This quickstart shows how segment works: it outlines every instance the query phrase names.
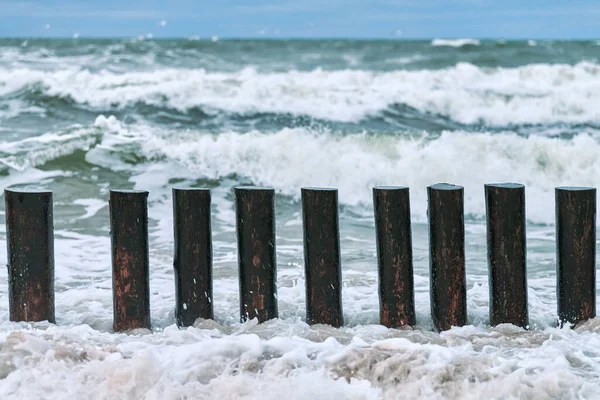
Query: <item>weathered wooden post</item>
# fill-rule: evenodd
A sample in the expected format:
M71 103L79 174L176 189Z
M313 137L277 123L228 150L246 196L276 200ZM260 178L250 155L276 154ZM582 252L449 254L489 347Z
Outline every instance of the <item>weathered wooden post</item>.
M323 188L301 188L302 202L305 270L306 284L306 303L307 315L306 319L308 324L326 324L336 327L343 326L343 316L341 286L342 281L341 276L339 226L338 207L338 194L337 189Z
M54 263L53 210L52 191L26 191L14 189L5 189L8 267L9 317L11 321L42 321L55 322Z
M434 327L437 331L447 330L454 326L462 326L466 324L467 317L466 296L465 249L464 214L464 190L462 186L440 183L428 187L428 203L430 254L430 288L431 310Z
M209 189L175 188L172 190L173 198L174 228L174 264L176 299L175 314L178 326L191 326L198 318L209 319L214 319L213 310L212 263L211 208L211 193Z
M242 322L256 317L260 323L278 317L276 277L275 217L274 208L274 189L253 187L235 187L236 205L240 296L240 313Z
M414 288L409 191L409 187L389 187L381 186L373 188L378 266L380 313L380 323L385 326L395 328L403 326L416 324L414 299Z
M510 323L524 328L528 327L526 260L526 225L525 202L525 186L520 184L508 183L504 184L485 184L485 196L487 212L487 232L490 305L489 312L491 325L497 325L503 323Z
M112 253L114 332L125 331L140 328L150 328L149 275L148 223L147 204L148 191L127 191L111 190L109 203Z
M557 272L557 301L559 322L560 326L566 322L575 324L596 317L595 275L596 247L596 189L585 187L559 187L555 189L556 203Z

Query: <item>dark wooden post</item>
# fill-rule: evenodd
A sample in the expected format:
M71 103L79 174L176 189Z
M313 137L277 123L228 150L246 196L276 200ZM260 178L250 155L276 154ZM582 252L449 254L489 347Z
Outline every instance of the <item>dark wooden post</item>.
M596 189L584 187L559 187L555 189L556 201L557 270L557 299L559 323L561 325L566 322L575 324L596 317L595 275L596 243Z
M464 216L464 187L442 183L433 185L428 187L428 206L430 249L430 288L431 310L434 327L437 331L447 330L454 326L462 326L466 324L467 317L466 296L465 249Z
M525 186L520 184L508 183L504 184L485 184L485 194L487 213L487 232L490 304L489 312L491 325L497 325L503 323L510 323L524 328L528 327L527 290L526 263L526 225L525 202Z
M303 220L305 268L306 284L306 294L307 324L326 324L336 327L343 326L343 315L341 289L341 273L338 204L337 189L319 188L301 188Z
M35 192L29 191L5 189L8 266L9 317L11 321L42 321L55 322L54 263L53 210L52 192L48 191Z
M147 206L148 191L123 191L111 190L109 203L112 253L114 332L125 331L140 328L150 328L149 275L148 223Z
M278 317L276 278L275 223L274 206L274 190L269 188L247 187L235 187L236 205L240 298L240 309L241 321L257 318L260 323Z
M409 187L385 187L381 186L373 189L379 281L380 323L385 326L394 328L403 326L416 324L415 312L411 229Z
M178 326L191 326L198 318L209 319L214 319L213 310L212 263L211 208L211 193L209 189L176 188L172 190L173 198L174 228L174 264L176 299L175 314Z

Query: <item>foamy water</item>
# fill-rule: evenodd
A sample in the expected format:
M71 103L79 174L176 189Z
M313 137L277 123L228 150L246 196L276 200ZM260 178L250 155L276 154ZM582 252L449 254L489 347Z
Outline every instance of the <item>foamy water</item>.
M478 46L481 44L480 40L475 39L471 39L465 38L467 39L436 39L432 40L431 45L434 46L440 46L457 47L455 48L466 46Z
M583 62L575 65L528 65L515 68L482 68L466 63L440 70L430 70L381 72L358 70L323 70L259 73L253 68L246 68L233 73L211 72L201 69L162 69L155 71L117 73L105 71L95 73L77 68L69 68L58 71L33 70L28 68L5 70L0 77L0 96L33 88L48 96L56 97L68 102L74 102L92 110L120 109L141 103L184 112L197 107L210 114L222 111L239 114L269 113L303 115L321 119L346 122L359 122L367 116L373 116L397 104L403 104L424 113L436 114L464 124L482 123L493 126L512 124L569 123L600 122L600 66L594 63ZM9 116L25 112L46 113L46 109L21 109L30 106L23 101L4 112Z
M6 268L0 270L0 398L180 399L295 398L299 399L492 398L513 399L600 398L600 331L598 318L576 327L556 328L554 187L565 185L600 186L599 103L600 70L596 42L538 43L482 41L364 42L341 41L307 42L165 41L78 41L0 41L0 186L54 190L56 274L56 323L9 323ZM529 331L507 325L489 327L489 299L486 254L484 183L515 181L526 185L528 265ZM120 334L112 333L112 289L107 199L110 188L149 190L152 330ZM276 190L276 213L279 320L240 324L233 187L240 184L268 185ZM441 181L465 186L466 251L468 326L439 334L431 332L426 187ZM173 243L171 187L211 187L214 259L214 321L198 320L193 327L177 329L174 316ZM379 326L372 186L379 185L409 185L412 211L417 327L398 330ZM300 187L323 186L339 188L343 286L344 328L306 325ZM6 248L5 224L0 225L0 248ZM0 264L6 263L6 251L0 251Z

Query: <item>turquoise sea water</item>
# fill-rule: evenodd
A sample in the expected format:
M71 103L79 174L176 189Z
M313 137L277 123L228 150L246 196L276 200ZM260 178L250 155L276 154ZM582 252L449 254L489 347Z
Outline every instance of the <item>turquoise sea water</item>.
M7 271L0 272L0 388L3 398L63 398L69 394L82 398L262 398L280 397L315 398L325 393L338 398L470 397L515 398L599 398L600 357L597 319L578 329L555 329L554 187L564 185L600 186L600 47L598 42L496 41L377 41L93 40L85 39L51 40L0 39L0 186L52 189L55 201L57 326L8 323ZM509 327L489 328L483 183L507 181L525 183L527 200L528 270L531 332ZM113 333L107 199L110 188L150 190L152 334L126 335ZM263 325L238 324L237 267L233 187L242 183L274 187L277 192L276 205L280 320ZM465 186L469 326L440 335L430 333L426 186L440 181ZM212 187L215 273L215 322L200 321L197 327L179 331L174 325L173 246L171 188L175 186ZM418 327L413 331L388 330L378 325L377 281L371 187L378 185L410 185ZM345 329L309 328L305 323L300 187L323 186L339 188ZM5 225L0 226L0 247L5 245Z

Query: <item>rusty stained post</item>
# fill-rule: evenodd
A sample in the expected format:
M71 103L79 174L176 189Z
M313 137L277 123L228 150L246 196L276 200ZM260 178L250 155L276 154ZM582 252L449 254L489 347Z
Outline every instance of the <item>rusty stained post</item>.
M343 326L343 316L341 286L342 281L341 276L339 226L338 207L338 194L337 189L323 188L301 188L302 203L305 269L306 285L306 303L307 315L306 320L308 324L326 324L335 327Z
M466 296L465 249L464 214L464 190L462 186L440 183L428 187L428 207L430 250L430 292L432 317L435 330L440 331L447 330L454 326L462 326L466 324L467 317Z
M113 293L114 331L118 332L141 328L150 328L149 275L148 222L147 205L148 191L111 190L109 203L112 253Z
M380 323L385 326L395 328L407 325L412 326L416 324L414 297L414 288L409 189L408 187L389 187L382 186L373 188L377 250L378 258L379 291L380 311Z
M209 319L214 319L213 310L212 263L211 208L211 193L209 189L176 188L172 189L173 201L174 225L174 264L176 299L175 314L178 326L191 326L198 318Z
M584 187L559 187L555 189L556 203L557 272L557 307L560 326L566 322L575 324L596 317L595 274L596 248L596 189Z
M497 325L503 323L510 323L524 328L528 327L527 290L526 263L526 225L525 202L525 185L510 183L503 184L485 184L485 197L487 213L487 236L489 277L490 325Z
M5 189L8 266L9 317L11 321L42 321L55 322L54 263L53 209L53 199L51 191L41 191L37 192L12 189Z
M242 322L255 318L262 322L278 317L276 278L275 223L274 202L274 189L247 186L247 187L235 187L239 275L240 301L240 317Z

